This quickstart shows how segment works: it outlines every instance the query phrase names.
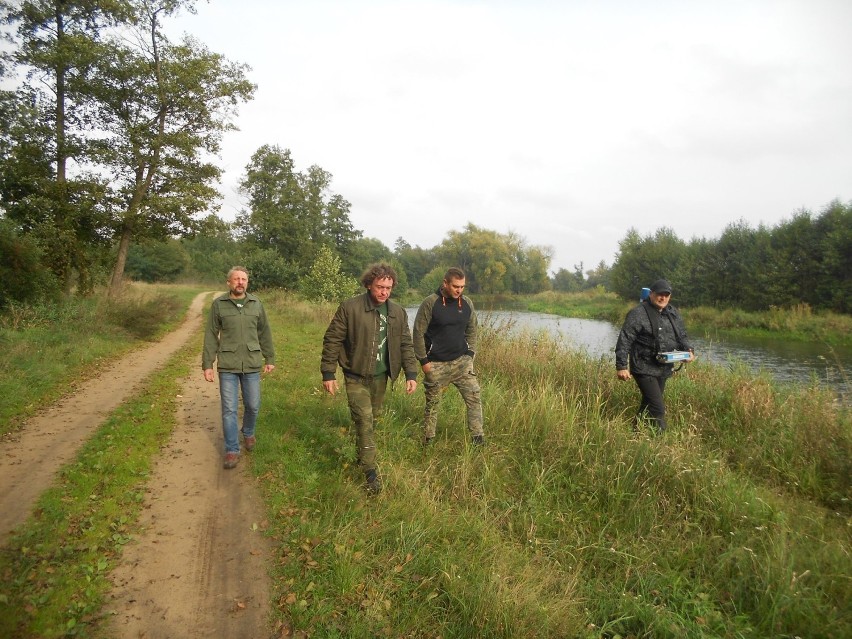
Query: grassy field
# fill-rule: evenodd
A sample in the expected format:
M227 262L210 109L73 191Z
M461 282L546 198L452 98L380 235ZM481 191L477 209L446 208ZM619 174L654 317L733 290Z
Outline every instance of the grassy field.
M491 332L482 336L477 362L482 382L488 444L484 449L470 447L459 394L452 388L444 398L436 445L427 451L419 445L423 391L407 397L399 384L390 394L377 435L385 492L367 499L357 467L345 399L320 393L319 358L322 334L334 309L307 305L277 293L263 297L275 326L279 368L264 389L258 447L248 460L263 489L268 512L267 532L277 544L272 611L279 636L471 638L478 637L690 637L852 637L852 526L852 424L849 413L816 388L778 389L767 379L696 364L676 376L667 389L671 430L659 438L629 426L639 398L634 384L617 382L610 362L594 361L563 351L539 336L511 338ZM134 496L144 489L152 447L171 427L166 411L146 411L197 354L198 340L109 421L82 455L115 449L129 452L122 458L68 466L58 493L44 496L40 507L55 521L32 521L0 556L4 587L0 599L0 636L24 616L41 637L100 636L97 613L106 578L136 517ZM131 437L123 429L130 423L151 424ZM92 506L90 481L97 487L100 507ZM80 522L78 527L55 526L64 519Z

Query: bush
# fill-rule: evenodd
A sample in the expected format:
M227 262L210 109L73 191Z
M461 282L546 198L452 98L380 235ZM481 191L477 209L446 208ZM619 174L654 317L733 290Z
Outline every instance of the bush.
M307 276L300 281L300 291L308 300L324 302L337 302L354 295L358 289L358 282L351 277L341 273L341 259L330 250L326 245L319 249L317 257Z
M125 296L109 302L106 309L107 320L120 327L136 338L146 340L151 340L155 338L164 324L175 318L182 307L180 301L176 296L159 294L154 297L145 299L138 297Z
M54 275L42 262L42 252L35 242L25 236L19 235L11 221L0 217L0 281L4 281L4 295L0 297L0 308L5 308L14 302L21 303L36 303L56 299L60 291L60 286Z
M300 272L298 265L291 261L284 258L275 249L255 249L242 260L243 265L248 269L251 287L255 290L279 288L283 289L294 290L298 287Z
M176 239L165 242L153 242L132 245L129 250L125 272L131 278L151 283L156 282L173 282L186 272L190 262L188 254L181 244Z

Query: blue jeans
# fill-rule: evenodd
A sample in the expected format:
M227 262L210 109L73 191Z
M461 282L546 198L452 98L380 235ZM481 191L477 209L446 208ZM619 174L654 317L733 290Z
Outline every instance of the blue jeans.
M241 386L244 409L242 430L244 437L253 436L260 405L261 396L260 391L260 373L232 373L219 371L219 378L223 429L225 444L225 452L239 453L238 418L239 392Z

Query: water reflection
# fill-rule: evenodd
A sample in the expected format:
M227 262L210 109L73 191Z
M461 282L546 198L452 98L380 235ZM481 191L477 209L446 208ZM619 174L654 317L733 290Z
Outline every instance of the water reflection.
M815 379L825 386L835 389L845 399L850 399L850 382L845 376L852 368L852 348L830 347L823 344L761 339L713 339L709 336L699 337L692 331L689 337L701 359L717 365L732 366L742 362L756 372L766 371L778 381L808 383ZM604 321L562 317L557 315L525 311L505 310L478 311L481 324L492 328L518 333L525 331L536 333L543 332L570 349L584 352L594 359L604 358L614 361L614 349L620 327ZM409 308L408 312L412 323L417 310Z

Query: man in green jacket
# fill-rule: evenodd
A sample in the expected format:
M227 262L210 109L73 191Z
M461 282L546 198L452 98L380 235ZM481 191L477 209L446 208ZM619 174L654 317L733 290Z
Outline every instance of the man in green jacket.
M220 390L223 428L225 444L224 469L234 468L239 460L240 449L237 424L240 387L244 406L242 431L246 450L251 451L256 443L255 428L261 400L260 372L268 373L275 369L275 354L271 331L263 305L255 295L247 293L249 277L246 268L237 265L228 272L227 283L229 291L213 300L204 339L202 366L204 377L209 383L214 381L213 361L217 362Z
M366 270L360 281L367 291L340 304L324 335L321 368L324 390L332 395L336 394L338 387L336 372L338 365L342 368L351 416L355 426L358 461L365 474L368 494L375 494L381 491L381 482L377 472L374 426L381 413L388 379L395 380L402 368L405 372L406 392L411 395L416 389L417 367L406 310L388 298L398 279L394 269L386 264L374 264Z

